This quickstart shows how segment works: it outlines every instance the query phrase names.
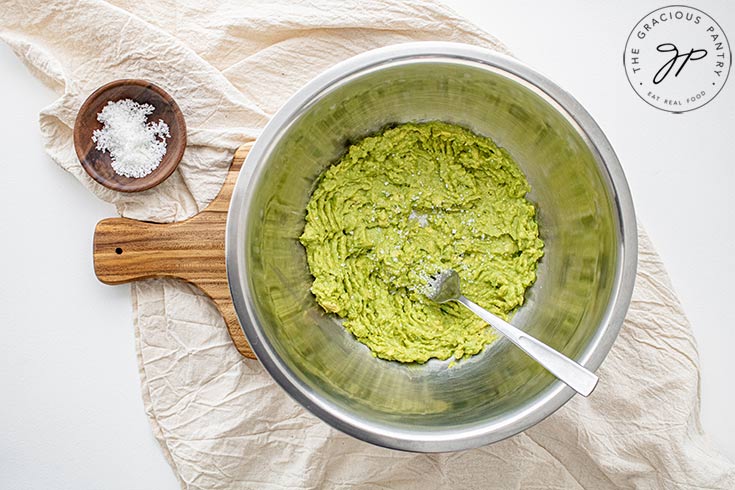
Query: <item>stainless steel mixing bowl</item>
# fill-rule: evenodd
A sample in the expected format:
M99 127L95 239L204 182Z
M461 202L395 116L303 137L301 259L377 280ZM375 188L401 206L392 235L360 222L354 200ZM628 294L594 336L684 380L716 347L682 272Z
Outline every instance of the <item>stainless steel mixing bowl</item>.
M309 291L312 279L299 238L304 226L305 207L321 173L339 158L349 144L393 122L440 120L460 124L489 137L510 151L527 176L533 190L528 197L538 205L538 217L545 250L535 285L526 293L526 303L512 319L516 325L594 371L601 364L615 340L628 307L634 282L637 256L636 224L630 193L619 162L602 131L577 101L549 80L511 58L467 45L434 42L397 45L361 54L326 71L295 94L271 120L251 150L233 193L227 227L227 269L233 299L242 328L256 355L275 380L303 406L334 427L363 440L386 447L425 452L458 450L492 443L525 430L560 408L574 393L506 340L497 342L478 355L449 369L448 362L431 361L423 365L406 365L375 358L341 326L338 319L323 312Z

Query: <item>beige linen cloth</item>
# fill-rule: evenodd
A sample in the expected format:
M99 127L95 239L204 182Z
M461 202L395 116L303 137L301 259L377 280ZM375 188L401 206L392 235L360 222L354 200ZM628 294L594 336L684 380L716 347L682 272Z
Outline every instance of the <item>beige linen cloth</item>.
M698 355L692 333L659 259L646 236L641 233L639 271L631 308L619 337L599 372L601 383L591 398L577 397L545 421L514 438L483 448L456 453L425 455L404 453L371 446L339 433L306 412L277 387L257 361L242 358L231 343L222 320L212 303L193 287L171 280L150 280L132 285L135 331L145 407L155 435L183 488L233 489L360 488L593 488L735 488L735 467L710 446L700 427ZM414 0L399 3L386 0L287 2L258 2L199 0L29 1L0 0L0 36L41 80L57 91L61 98L41 112L40 125L49 155L103 200L114 202L123 216L156 221L179 221L202 210L218 191L234 150L245 141L253 140L287 97L320 71L354 54L387 44L416 40L460 41L507 52L498 41L435 2ZM187 119L189 147L177 172L158 188L134 195L119 194L100 187L83 172L72 148L72 127L79 105L96 87L117 78L143 78L161 85L177 99Z

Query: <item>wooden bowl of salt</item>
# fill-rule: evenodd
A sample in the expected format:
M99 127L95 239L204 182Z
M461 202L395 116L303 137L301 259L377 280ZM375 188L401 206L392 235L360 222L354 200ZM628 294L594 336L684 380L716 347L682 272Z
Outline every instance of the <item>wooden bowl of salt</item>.
M105 84L90 95L82 105L76 119L73 134L75 150L84 170L97 182L110 189L123 192L135 192L147 190L161 183L173 173L183 156L186 145L186 126L182 112L172 97L158 86L144 80L124 79Z

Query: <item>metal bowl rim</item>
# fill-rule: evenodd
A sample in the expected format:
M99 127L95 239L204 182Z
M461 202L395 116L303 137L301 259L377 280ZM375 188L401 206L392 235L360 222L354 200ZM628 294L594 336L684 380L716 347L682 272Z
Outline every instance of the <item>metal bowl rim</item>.
M307 386L282 362L259 326L247 281L248 274L245 247L252 188L257 185L267 157L278 138L308 107L348 78L397 64L431 60L446 63L470 63L514 79L535 92L556 108L577 130L595 156L601 171L611 185L617 219L618 261L612 298L597 332L577 361L595 371L606 357L621 327L632 297L637 265L637 226L631 194L621 166L612 147L601 129L579 102L549 79L511 57L482 48L464 44L445 42L412 42L375 49L350 58L323 72L292 96L271 119L250 150L237 181L229 207L225 239L227 275L234 306L242 329L254 353L274 380L293 398L305 408L336 429L363 440L384 447L415 452L440 452L466 449L494 443L523 431L543 420L564 405L575 393L558 379L521 409L476 427L460 430L453 428L442 430L401 430L389 426L370 423L325 400Z

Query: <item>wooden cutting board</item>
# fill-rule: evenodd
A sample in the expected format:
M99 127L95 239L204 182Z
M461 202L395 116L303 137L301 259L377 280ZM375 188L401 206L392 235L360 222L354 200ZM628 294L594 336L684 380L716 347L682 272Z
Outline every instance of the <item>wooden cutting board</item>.
M253 143L246 143L237 150L220 193L204 211L184 221L167 224L152 223L124 218L114 218L102 220L97 224L94 235L93 252L95 273L101 282L114 285L142 279L167 277L182 279L198 287L212 299L223 316L233 342L242 355L251 358L255 357L243 334L231 299L226 270L225 253L225 235L227 215L231 197L239 172Z

